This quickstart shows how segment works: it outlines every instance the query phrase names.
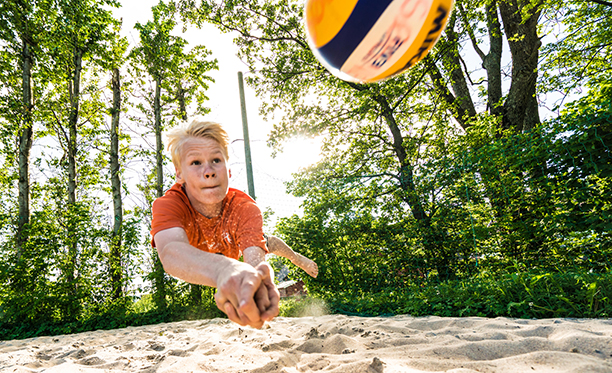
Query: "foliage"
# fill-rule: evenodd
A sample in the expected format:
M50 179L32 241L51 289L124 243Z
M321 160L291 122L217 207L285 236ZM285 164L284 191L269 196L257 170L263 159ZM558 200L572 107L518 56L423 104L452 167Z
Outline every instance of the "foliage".
M174 118L186 119L188 108L194 102L196 107L189 111L191 115L206 114L210 110L203 105L207 99L206 91L209 87L209 82L214 82L212 78L206 74L210 71L218 69L217 59L209 60L211 52L202 45L197 45L187 50L188 43L186 39L173 35L176 24L174 7L161 2L152 8L154 19L144 24L137 23L135 27L139 32L141 43L133 48L130 54L130 67L137 84L144 93L145 105L139 104L140 110L145 112L148 118L153 118L154 100L154 88L149 87L147 83L147 75L155 82L159 82L162 94L160 105L165 109L168 120Z
M525 270L519 267L514 267L501 277L488 274L465 280L454 280L430 286L414 287L403 289L389 288L369 293L358 293L347 291L325 293L312 297L285 299L281 301L281 316L288 317L315 316L330 313L365 316L390 316L398 314L408 314L415 316L434 315L448 317L501 317L534 318L569 317L608 317L612 311L612 279L609 274L597 274L585 272L550 273ZM198 318L211 318L224 316L211 304L198 308L181 306L161 312L151 308L152 302L143 298L130 309L123 304L110 305L91 313L84 319L69 323L56 323L48 321L35 325L2 323L0 339L26 338L41 335L51 335L134 326ZM138 310L140 302L148 302L149 306Z
M164 176L164 164L168 161L163 155L163 147L162 131L175 125L178 120L187 120L189 105L196 103L192 115L208 113L209 109L203 106L204 101L208 99L205 93L213 79L206 74L212 70L218 69L217 60L207 60L211 52L201 45L196 46L186 52L187 40L172 34L176 25L174 5L161 2L152 9L154 19L144 24L136 23L135 28L139 31L140 43L130 53L130 71L136 83L137 91L141 92L143 101L135 105L147 118L145 122L155 135L155 146L153 151L142 151L150 159L155 158L153 170L146 176L149 181L155 173L155 184L146 182L138 186L145 194L146 207L141 210L146 216L150 216L150 207L153 201L153 189L155 198L162 197L170 178ZM150 248L152 261L152 270L148 275L148 279L154 282L155 289L154 293L157 307L161 309L166 308L167 287L175 286L177 282L166 275L155 251ZM202 290L195 284L192 288L196 305Z
M39 320L30 323L26 322L12 323L0 319L0 340L19 339L36 337L86 332L96 330L105 330L170 322L186 320L203 319L222 317L223 313L214 307L214 302L207 302L203 305L197 306L191 306L180 305L172 306L163 311L154 308L144 312L138 312L130 305L131 301L124 299L107 304L102 308L94 308L80 319L71 321Z
M2 42L4 47L0 53L0 78L5 86L0 93L1 100L0 185L2 204L0 212L0 322L9 337L23 337L48 333L55 334L148 321L167 320L173 316L166 311L133 312L131 297L143 274L140 244L142 240L142 219L128 208L123 211L121 246L112 255L110 248L113 242L113 218L109 218L108 202L112 195L109 179L108 140L110 136L106 79L114 68L125 66L126 39L118 37L120 21L113 17L108 7L119 6L116 1L69 0L56 2L40 1L26 3L17 0L2 3ZM15 238L18 234L17 221L21 219L16 210L18 202L21 211L22 194L16 195L22 159L16 156L19 143L14 140L28 124L23 117L21 66L25 59L21 52L24 42L32 45L32 108L34 139L38 151L26 163L35 167L33 180L29 182L30 215L24 233L28 239L21 243ZM201 107L208 78L202 74L216 64L200 59L210 52L199 46L176 67L190 71L182 94L188 109L192 100ZM182 317L193 317L194 312L208 312L210 300L195 310L187 306L183 294L179 288L169 310ZM125 164L138 154L131 153L130 136L123 133L120 137L120 173L126 172ZM114 271L123 271L120 285L110 274ZM118 285L127 294L116 299ZM122 89L127 92L133 84L127 83ZM111 254L117 267L111 270Z
M552 21L548 31L560 39L558 43L547 44L543 49L543 53L546 57L543 63L544 76L540 84L542 91L556 91L562 93L564 97L571 93L580 93L584 86L592 87L609 82L612 76L612 70L609 63L609 57L612 52L612 45L610 41L612 26L612 7L588 1L574 1L570 2L560 2L560 6L547 15Z
M429 56L404 74L379 84L352 84L335 78L315 59L304 37L301 2L292 0L190 1L161 2L153 8L153 20L135 26L141 41L134 46L118 36L120 24L109 11L118 2L82 0L39 1L6 0L0 4L0 230L0 338L21 338L224 315L214 306L213 289L194 287L163 274L149 244L150 203L170 184L164 182L161 132L192 114L207 114L208 72L219 67L204 45L189 48L186 40L176 34L177 14L196 24L211 22L226 32L235 32L239 55L252 71L247 80L264 102L260 113L275 124L268 143L279 153L285 140L295 135L323 136L323 161L299 173L288 186L293 194L304 198L304 215L281 219L275 230L287 243L319 264L319 278L309 278L290 264L290 277L304 280L311 297L282 300L281 315L297 316L331 312L364 315L417 315L509 317L609 317L611 309L612 205L612 89L610 82L610 8L594 2L458 0L447 29ZM123 92L128 94L129 122L144 124L134 129L138 135L156 132L156 146L136 148L134 137L121 133L120 174L135 160L153 163L140 174L139 191L123 189L123 197L139 195L141 204L125 210L117 265L124 274L123 295L114 300L110 261L113 224L107 209L112 190L108 179L109 89L106 79L115 67L128 74ZM39 151L25 162L34 165L34 179L24 180L24 159L17 154L29 127ZM561 92L565 100L554 108L554 118L541 122L542 101L552 92ZM17 186L29 184L30 218L20 233L24 196ZM33 83L31 106L27 103L29 74ZM566 96L589 93L567 104ZM276 266L289 264L278 258Z
M561 273L530 271L513 268L518 271L499 276L485 273L475 277L463 280L453 280L429 286L400 289L393 288L381 289L377 292L356 294L352 292L325 293L319 296L328 306L332 313L365 316L389 316L399 314L408 314L416 317L432 315L447 317L498 317L531 318L575 317L580 318L609 317L612 308L610 287L612 278L609 274L598 274L582 271Z
M413 216L393 213L388 199L372 195L368 184L359 179L323 176L319 171L329 169L330 159L297 176L291 187L297 194L305 196L304 216L281 219L276 231L288 243L319 263L320 273L318 279L302 278L314 294L331 292L370 293L382 288L395 289L440 283L450 279L468 279L485 272L503 275L509 266L518 262L527 270L538 268L551 273L562 272L569 268L604 274L610 272L612 255L610 182L612 154L608 144L612 143L611 120L612 98L608 86L568 106L562 116L525 133L496 136L486 120L472 126L466 135L448 139L447 151L422 162L413 182L435 195L429 233ZM431 247L440 249L431 252L421 239L427 234L436 239Z

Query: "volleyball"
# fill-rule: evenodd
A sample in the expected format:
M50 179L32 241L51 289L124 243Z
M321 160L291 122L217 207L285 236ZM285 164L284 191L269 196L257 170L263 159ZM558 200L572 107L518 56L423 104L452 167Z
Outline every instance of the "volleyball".
M331 73L344 80L356 82L374 82L383 80L397 75L414 65L427 55L439 38L446 24L452 9L453 0L305 0L305 25L309 44L316 57Z

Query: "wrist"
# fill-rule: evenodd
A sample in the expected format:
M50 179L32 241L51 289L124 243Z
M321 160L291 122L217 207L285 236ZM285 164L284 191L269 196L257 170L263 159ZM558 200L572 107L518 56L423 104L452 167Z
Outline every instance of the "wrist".
M214 273L213 275L214 287L217 288L228 278L229 278L235 270L235 266L240 263L239 262L221 255L217 255L220 257L217 263L214 264Z

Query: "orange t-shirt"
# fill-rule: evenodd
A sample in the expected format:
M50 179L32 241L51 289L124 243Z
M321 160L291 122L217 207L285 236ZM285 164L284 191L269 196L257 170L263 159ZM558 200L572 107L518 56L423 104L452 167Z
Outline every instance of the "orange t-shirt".
M180 227L184 229L191 245L201 250L212 253L220 253L230 258L238 259L246 248L253 246L261 247L267 254L266 242L263 235L263 218L260 210L253 200L244 192L231 188L223 201L222 211L220 215L210 219L197 212L192 206L181 184L177 183L162 196L155 200L152 207L153 216L151 226L152 244L155 248L154 238L156 233L169 228Z

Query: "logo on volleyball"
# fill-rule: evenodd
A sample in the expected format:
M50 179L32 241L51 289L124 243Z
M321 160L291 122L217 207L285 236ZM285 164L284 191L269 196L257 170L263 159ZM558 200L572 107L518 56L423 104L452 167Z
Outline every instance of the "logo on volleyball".
M429 52L442 33L451 11L453 0L306 0L305 20L309 43L314 53L324 66L337 76L348 81L373 82L395 76L415 64Z

